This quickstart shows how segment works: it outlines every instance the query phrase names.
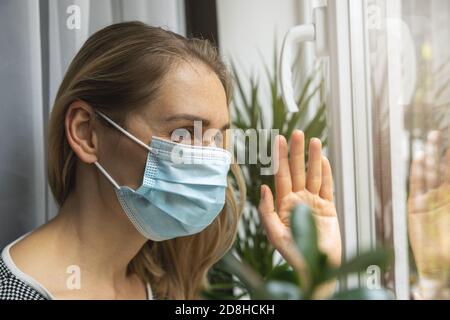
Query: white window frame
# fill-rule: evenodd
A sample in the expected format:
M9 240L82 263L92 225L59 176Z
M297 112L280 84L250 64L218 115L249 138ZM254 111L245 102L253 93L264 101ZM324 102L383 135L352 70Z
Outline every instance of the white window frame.
M375 184L373 170L373 154L377 147L373 145L372 134L372 115L369 52L367 13L368 0L328 0L328 16L330 63L329 126L330 146L330 156L334 171L336 192L336 205L340 217L343 240L344 258L349 259L358 253L374 248L377 244L375 218ZM405 172L398 146L397 138L403 133L402 110L397 106L400 87L398 60L400 55L389 55L389 125L391 168L392 176L389 177L392 190L392 205L393 245L395 252L394 288L397 299L409 299L408 279L409 275L406 212ZM387 0L387 8L389 16L401 17L401 0ZM342 281L341 286L351 288L365 285L364 277L351 277ZM388 41L389 53L395 52L394 47L401 44Z

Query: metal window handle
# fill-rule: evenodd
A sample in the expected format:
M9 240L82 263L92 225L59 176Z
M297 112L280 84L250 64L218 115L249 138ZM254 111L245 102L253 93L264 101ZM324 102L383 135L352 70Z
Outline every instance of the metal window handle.
M281 90L283 101L287 108L288 112L299 112L294 94L292 74L291 68L296 45L305 42L315 42L316 57L324 57L328 56L327 19L327 14L326 7L314 8L314 23L312 24L302 25L296 26L290 29L285 36L281 53L280 66L280 72Z

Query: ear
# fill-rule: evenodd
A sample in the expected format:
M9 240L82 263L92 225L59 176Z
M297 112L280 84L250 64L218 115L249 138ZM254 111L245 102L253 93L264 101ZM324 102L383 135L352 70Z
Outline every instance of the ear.
M74 101L69 107L65 119L65 125L66 135L69 144L74 152L81 161L90 164L97 161L97 137L93 126L95 114L93 109L86 103L82 101Z

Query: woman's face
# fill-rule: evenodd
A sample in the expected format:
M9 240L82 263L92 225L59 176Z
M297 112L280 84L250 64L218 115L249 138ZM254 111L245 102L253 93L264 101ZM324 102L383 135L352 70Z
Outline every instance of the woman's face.
M225 136L225 131L229 126L229 117L226 94L223 85L215 73L203 64L194 62L189 63L183 62L165 76L157 98L149 105L130 112L125 119L125 129L142 141L149 145L153 136L184 143L194 143L194 133L196 142L205 145L220 144L220 135ZM120 185L125 185L135 189L141 185L148 151L115 129L105 126L99 133L99 141L98 160ZM187 132L191 135L191 140L180 137L178 133L182 134Z

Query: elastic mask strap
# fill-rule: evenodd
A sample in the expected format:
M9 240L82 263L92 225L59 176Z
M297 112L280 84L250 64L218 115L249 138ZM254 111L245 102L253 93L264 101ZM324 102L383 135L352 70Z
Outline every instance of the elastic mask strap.
M153 149L121 127L100 111L96 110L95 112L98 114L105 120L115 128L132 140L147 150L153 153ZM120 186L118 184L99 163L100 162L95 162L96 167L97 167L100 171L113 185L116 189L120 190Z
M93 163L96 165L96 166L101 172L113 185L116 189L120 190L120 186L117 183L107 172L98 162Z
M152 151L152 148L127 131L117 124L104 114L101 112L97 110L95 112L97 113L110 124L122 133L135 142L143 147L149 151Z

